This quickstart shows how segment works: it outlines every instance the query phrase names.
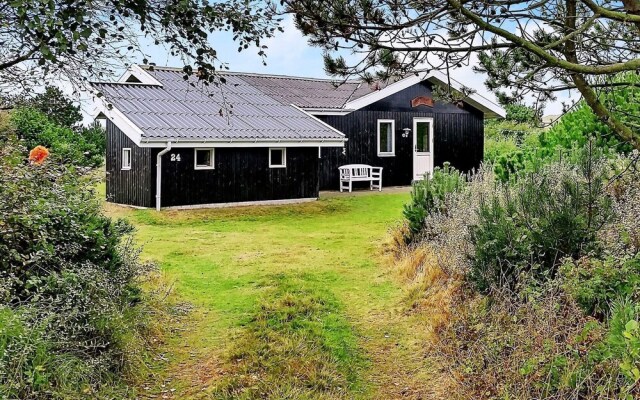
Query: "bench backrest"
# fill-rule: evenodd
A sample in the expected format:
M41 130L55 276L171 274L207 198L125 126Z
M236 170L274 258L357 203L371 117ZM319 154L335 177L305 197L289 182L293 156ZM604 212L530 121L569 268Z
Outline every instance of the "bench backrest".
M371 166L362 164L355 164L351 165L347 165L339 167L341 178L349 178L347 177L356 178L363 178L370 177L371 170Z

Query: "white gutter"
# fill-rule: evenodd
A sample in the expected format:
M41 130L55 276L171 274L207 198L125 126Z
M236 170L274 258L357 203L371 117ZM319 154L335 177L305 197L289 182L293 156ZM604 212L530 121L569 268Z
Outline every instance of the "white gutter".
M167 142L167 147L162 150L157 154L156 165L156 170L157 168L156 175L156 210L160 212L161 206L161 190L162 160L162 156L171 150L171 141Z
M191 141L189 140L178 140L178 138L171 138L172 144L172 149L181 148L194 148L203 147L207 148L214 147L223 147L227 148L234 147L240 148L257 147L343 147L345 142L349 139L343 137L334 139L311 139L307 140L303 139L290 140L282 139L262 139L240 140L235 139L215 140L209 140L205 142L200 139ZM162 139L148 139L144 138L138 146L145 148L165 148L168 138Z

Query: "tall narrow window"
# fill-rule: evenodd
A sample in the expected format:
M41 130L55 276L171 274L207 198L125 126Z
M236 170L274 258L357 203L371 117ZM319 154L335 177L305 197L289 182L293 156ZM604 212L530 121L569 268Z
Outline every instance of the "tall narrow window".
M378 146L378 156L395 156L395 120L378 120L377 140Z
M416 138L416 152L422 152L427 153L431 151L430 146L430 131L431 127L430 126L431 122L421 121L416 121L416 133L415 131Z
M214 163L215 157L215 153L213 148L198 148L194 149L194 153L195 151L194 158L194 169L198 170L203 169L214 169L215 164Z
M131 156L131 149L129 148L123 148L122 151L122 170L130 170L131 168L131 161L132 163Z
M269 168L286 168L286 148L269 148Z

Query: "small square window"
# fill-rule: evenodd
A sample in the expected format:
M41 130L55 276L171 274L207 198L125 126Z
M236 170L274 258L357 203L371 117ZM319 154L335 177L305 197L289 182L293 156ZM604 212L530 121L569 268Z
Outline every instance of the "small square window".
M95 119L94 123L98 126L105 130L106 130L107 126L107 119L103 117L99 117Z
M215 154L213 148L201 149L195 149L194 163L194 169L214 169L214 164Z
M286 168L286 148L269 148L269 168Z
M377 140L378 152L378 156L395 156L395 120L378 120Z
M132 161L131 158L131 149L129 148L123 148L122 153L122 170L130 170Z

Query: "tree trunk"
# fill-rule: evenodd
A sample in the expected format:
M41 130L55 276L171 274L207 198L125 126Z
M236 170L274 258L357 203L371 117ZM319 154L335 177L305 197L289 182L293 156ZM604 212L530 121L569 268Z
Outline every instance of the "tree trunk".
M610 127L621 139L630 143L637 149L640 149L640 137L627 126L618 120L602 103L599 99L595 91L581 73L571 72L570 76L576 87L582 95L587 104L601 121ZM576 0L566 0L565 34L569 34L576 30L576 21L577 13ZM568 61L574 63L578 63L578 59L576 54L575 39L571 38L566 44L564 53ZM626 3L634 3L640 11L640 2L637 0L624 0L626 9Z

